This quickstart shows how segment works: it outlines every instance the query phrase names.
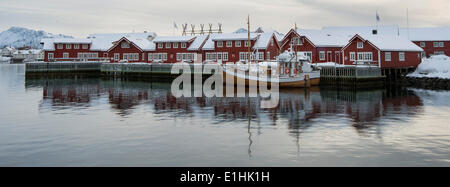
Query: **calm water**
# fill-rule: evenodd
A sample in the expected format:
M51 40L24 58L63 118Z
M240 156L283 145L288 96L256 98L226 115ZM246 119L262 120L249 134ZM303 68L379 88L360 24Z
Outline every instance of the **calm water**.
M0 65L0 166L450 166L450 92L442 92L406 89L361 91L331 90L320 89L282 91L280 105L277 109L263 110L257 106L258 99L252 97L249 107L247 98L174 98L170 92L170 84L133 81L103 80L97 78L83 79L58 79L54 78L25 79L23 65Z

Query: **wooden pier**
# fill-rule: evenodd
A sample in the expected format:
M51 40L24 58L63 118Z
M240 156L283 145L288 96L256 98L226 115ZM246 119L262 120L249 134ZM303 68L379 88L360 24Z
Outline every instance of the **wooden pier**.
M381 72L381 68L377 67L365 66L322 66L321 69L321 85L331 85L335 86L337 85L350 86L373 87L377 87L382 86L385 78Z

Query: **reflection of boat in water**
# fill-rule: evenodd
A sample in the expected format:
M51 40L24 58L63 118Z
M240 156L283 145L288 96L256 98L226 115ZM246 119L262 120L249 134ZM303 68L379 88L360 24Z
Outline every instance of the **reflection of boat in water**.
M271 86L276 83L280 87L295 87L300 88L320 85L320 71L313 70L306 56L299 54L296 55L290 51L280 54L277 61L273 62L266 62L242 64L239 63L235 64L223 64L223 79L226 84L233 84L240 85L244 84L247 86L267 85Z

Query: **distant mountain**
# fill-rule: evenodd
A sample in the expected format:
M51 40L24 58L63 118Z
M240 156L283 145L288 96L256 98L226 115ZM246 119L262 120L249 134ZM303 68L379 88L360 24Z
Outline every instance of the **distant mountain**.
M0 49L2 49L7 46L11 46L17 48L19 47L30 46L33 48L42 48L40 42L42 38L73 38L72 36L68 36L60 34L56 35L40 30L38 31L20 27L11 27L11 28L7 30L0 33Z

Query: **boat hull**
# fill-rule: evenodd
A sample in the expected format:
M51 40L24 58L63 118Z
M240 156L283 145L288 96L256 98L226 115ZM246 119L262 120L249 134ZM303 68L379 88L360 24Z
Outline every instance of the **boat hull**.
M223 74L223 78L224 84L231 85L240 85L251 86L266 85L271 86L274 82L269 81L255 80L250 79L243 77L235 75L235 74L224 71ZM280 78L280 81L277 82L280 88L302 88L314 86L318 86L320 83L320 77L316 77L312 78L302 79L296 78L298 79L292 78Z

